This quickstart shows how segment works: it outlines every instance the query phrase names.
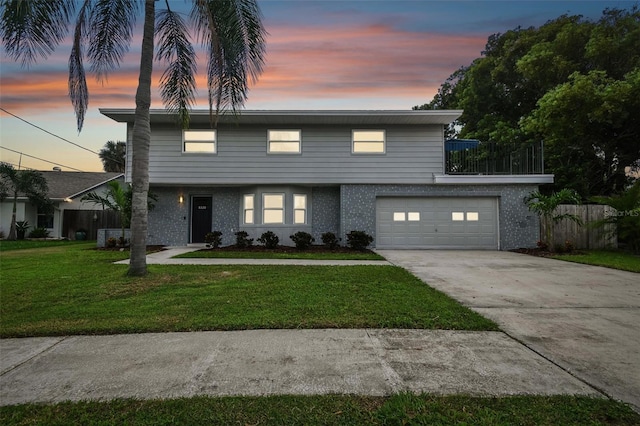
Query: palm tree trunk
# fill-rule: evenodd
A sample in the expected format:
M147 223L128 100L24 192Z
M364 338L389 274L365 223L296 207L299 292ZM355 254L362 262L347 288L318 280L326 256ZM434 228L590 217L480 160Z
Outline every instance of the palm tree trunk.
M132 140L132 208L131 229L130 264L128 275L133 276L142 276L147 274L146 253L146 247L148 220L149 160L149 148L151 135L150 122L151 83L154 49L155 15L155 0L146 0L139 80L136 96L136 106Z

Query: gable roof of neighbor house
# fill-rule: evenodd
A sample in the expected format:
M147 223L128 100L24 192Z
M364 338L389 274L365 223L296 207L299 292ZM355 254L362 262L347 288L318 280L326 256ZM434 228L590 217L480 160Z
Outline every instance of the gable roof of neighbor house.
M59 200L72 199L91 191L103 184L123 176L123 173L113 172L77 172L55 171L40 171L47 181L49 190L48 195L51 200Z
M449 124L462 114L462 110L242 110L237 116L229 113L221 115L218 119L218 123L280 125L281 124L344 125L389 125L393 124L410 125ZM118 122L124 122L133 123L135 116L135 110L127 108L101 108L100 113ZM176 114L163 109L150 109L150 118L152 123L176 123ZM191 110L190 115L190 122L194 124L209 124L210 120L209 110Z

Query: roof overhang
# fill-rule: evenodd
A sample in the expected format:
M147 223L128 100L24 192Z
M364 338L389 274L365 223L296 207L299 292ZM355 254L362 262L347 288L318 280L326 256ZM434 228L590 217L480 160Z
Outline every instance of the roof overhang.
M354 125L419 125L448 124L454 121L462 114L462 110L244 110L236 115L229 113L221 115L218 119L218 123L275 125L284 124L290 125L297 124ZM115 121L125 123L134 123L135 109L101 108L99 112ZM150 114L151 124L177 124L177 115L164 109L151 109ZM208 110L191 110L190 115L190 123L198 125L210 125L210 115Z

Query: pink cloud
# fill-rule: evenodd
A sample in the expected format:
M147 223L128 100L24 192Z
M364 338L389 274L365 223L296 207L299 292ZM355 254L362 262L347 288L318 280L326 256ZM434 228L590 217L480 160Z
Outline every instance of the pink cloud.
M295 26L269 29L266 63L263 74L256 85L250 90L248 108L255 104L267 108L289 102L302 108L313 108L314 100L333 100L338 103L362 99L364 103L374 98L378 104L374 108L385 108L385 98L391 104L406 103L405 108L429 101L443 81L459 67L468 64L479 55L486 41L484 36L448 35L400 30L386 25L358 25L354 26L319 27ZM71 108L67 92L67 72L62 66L58 72L40 71L35 67L18 73L6 73L0 78L2 106L8 110ZM131 53L124 64L128 69L115 71L104 85L88 77L91 107L128 106L133 107L137 82L136 55ZM197 107L206 108L206 78L201 75L197 80L199 91ZM156 65L154 82L156 86L162 71L162 65ZM160 107L161 103L155 89L153 107ZM205 70L204 64L200 64L199 69ZM68 52L59 52L65 58ZM199 54L200 62L205 55Z

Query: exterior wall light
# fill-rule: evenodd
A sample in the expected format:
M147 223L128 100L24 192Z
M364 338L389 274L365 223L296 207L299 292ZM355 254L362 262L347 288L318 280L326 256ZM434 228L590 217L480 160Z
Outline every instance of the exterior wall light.
M178 200L181 205L184 201L183 195L179 195L179 199Z

